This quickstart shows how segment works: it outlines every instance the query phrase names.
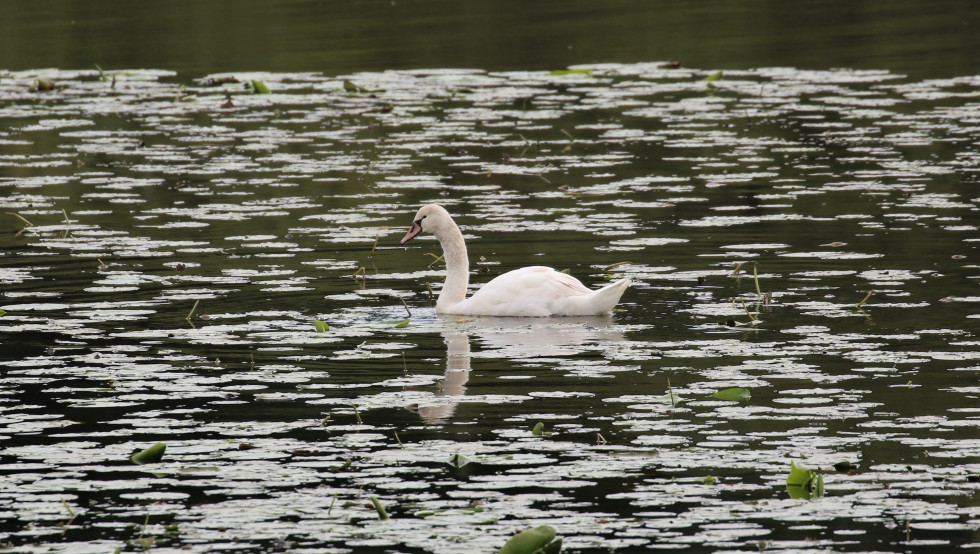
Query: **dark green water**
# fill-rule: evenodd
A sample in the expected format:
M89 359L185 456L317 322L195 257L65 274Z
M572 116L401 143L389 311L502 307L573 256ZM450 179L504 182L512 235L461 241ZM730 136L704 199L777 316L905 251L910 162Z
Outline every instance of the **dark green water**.
M71 551L491 552L523 528L553 525L568 551L971 552L980 546L980 351L978 347L980 108L972 6L850 3L790 12L781 4L761 5L540 3L527 6L386 3L237 5L177 3L123 6L13 2L0 21L0 432L0 540L13 552ZM420 204L445 204L467 235L474 287L511 268L542 264L568 270L592 288L626 275L634 282L611 318L438 318L429 299L444 274L431 237L396 245ZM792 461L820 472L826 494L805 500L785 485ZM138 467L128 455L160 441L168 446L162 462ZM732 402L713 395L728 388L746 388L751 398ZM252 94L250 80L263 80L272 94ZM392 516L379 520L371 496Z
M574 64L677 60L690 67L721 69L784 66L817 69L841 67L888 70L924 78L975 74L980 62L980 9L975 2L901 0L889 2L843 0L799 3L754 0L745 2L711 0L638 2L626 0L599 3L583 1L504 2L402 1L380 0L343 2L289 0L285 1L198 2L190 0L163 2L73 2L69 0L12 0L4 3L0 27L0 68L23 69L42 67L91 68L94 62L108 68L163 68L189 76L232 71L315 71L334 75L362 71L427 68L476 68L492 70L555 69Z

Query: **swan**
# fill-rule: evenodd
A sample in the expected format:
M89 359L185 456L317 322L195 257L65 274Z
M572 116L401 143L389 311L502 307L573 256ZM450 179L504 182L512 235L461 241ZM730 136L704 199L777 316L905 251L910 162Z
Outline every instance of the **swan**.
M469 275L468 257L463 235L447 210L435 203L421 207L401 242L402 246L425 230L433 234L441 244L447 269L447 275L436 304L438 314L541 317L556 316L585 316L608 315L619 300L631 281L625 278L597 290L588 289L576 278L548 267L536 266L525 267L499 275L484 285L470 297L466 298Z

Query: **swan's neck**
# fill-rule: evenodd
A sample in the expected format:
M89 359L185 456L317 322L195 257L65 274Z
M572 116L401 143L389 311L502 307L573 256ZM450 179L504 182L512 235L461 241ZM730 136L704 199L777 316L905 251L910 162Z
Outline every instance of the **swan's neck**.
M448 230L437 237L442 247L447 268L447 275L437 301L437 311L442 312L463 301L466 296L468 281L468 256L463 236L457 225L453 221Z

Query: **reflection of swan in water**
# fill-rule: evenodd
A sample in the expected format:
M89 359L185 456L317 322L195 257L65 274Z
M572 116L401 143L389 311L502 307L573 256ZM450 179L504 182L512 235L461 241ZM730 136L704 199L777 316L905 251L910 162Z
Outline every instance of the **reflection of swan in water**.
M445 323L442 333L447 349L445 378L441 391L428 403L415 407L422 419L431 424L443 422L452 416L458 403L463 401L471 367L471 337L483 347L478 356L482 358L495 358L524 359L528 358L573 356L600 344L625 340L621 332L611 327L612 319L608 317L584 317L562 318L558 320L530 320L526 318L477 318L441 317L440 321Z

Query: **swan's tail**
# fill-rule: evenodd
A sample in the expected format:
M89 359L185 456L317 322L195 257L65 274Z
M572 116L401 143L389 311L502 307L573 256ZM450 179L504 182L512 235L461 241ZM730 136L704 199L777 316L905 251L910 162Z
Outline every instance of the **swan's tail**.
M630 283L630 278L624 278L595 291L591 296L589 296L592 313L596 315L609 314L618 302Z

